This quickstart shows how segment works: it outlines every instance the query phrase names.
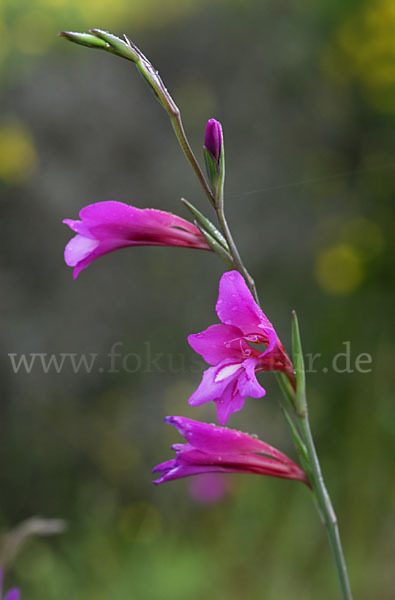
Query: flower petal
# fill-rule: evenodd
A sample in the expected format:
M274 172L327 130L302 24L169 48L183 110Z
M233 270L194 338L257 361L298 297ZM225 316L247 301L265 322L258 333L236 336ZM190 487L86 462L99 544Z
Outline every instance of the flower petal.
M206 423L179 416L170 416L165 418L166 423L175 426L181 435L190 445L200 450L210 453L215 453L223 455L228 454L244 454L248 453L263 454L276 458L282 461L288 461L289 459L279 451L268 444L251 435L237 430Z
M85 237L87 237L92 239L96 239L95 237L90 231L87 225L81 221L77 220L68 219L64 219L62 222L68 226L71 230Z
M243 367L244 371L239 376L237 385L239 393L245 397L249 396L255 398L260 398L266 395L266 391L257 381L255 373L255 369L258 361L254 358L248 358L243 363Z
M152 482L157 485L164 482L186 477L205 473L214 472L227 472L227 469L217 465L213 466L201 465L191 465L181 464L176 467L165 471L156 467L154 468L153 472L162 471L163 475L158 479Z
M228 325L232 325L241 329L245 335L260 331L264 327L274 328L256 303L241 274L237 271L231 271L223 274L220 281L218 298L216 306L216 311L219 318L222 322Z
M218 422L222 425L226 424L231 414L240 411L243 407L245 402L246 396L240 393L238 386L238 380L230 382L225 389L222 395L219 399L215 400L217 409L217 414Z
M241 363L236 363L239 365L239 369L233 369L231 375L221 379L220 375L217 381L217 375L221 374L222 370L230 365L234 365L235 363L229 363L229 361L223 361L219 366L211 367L204 372L201 382L199 386L189 399L188 402L191 406L198 406L212 400L214 401L220 399L228 385L237 377L237 372L241 370Z
M284 461L280 460L260 454L248 453L243 454L229 453L220 454L204 452L195 448L189 444L177 444L171 447L177 451L176 463L179 467L182 464L200 466L205 465L209 466L219 464L225 468L238 469L248 471L271 473L290 473L290 465L293 464L290 460ZM159 470L164 470L163 465Z
M94 248L83 257L83 252L81 252L81 256L80 260L76 264L74 268L73 277L75 279L81 271L91 264L93 261L101 256L109 253L115 250L125 247L125 245L122 241L116 240L109 240L105 241L98 241L96 247L91 246ZM65 256L69 245L78 237L83 237L76 235L69 243L66 247L65 252ZM79 243L84 249L84 243L78 241L77 248ZM88 245L86 243L85 249ZM95 240L89 240L92 242ZM87 238L83 238L86 240ZM71 256L72 259L72 253Z
M68 243L65 248L64 257L66 264L73 267L86 258L99 246L99 242L97 240L93 239L77 234Z
M254 351L242 338L242 331L238 328L230 325L216 324L201 332L196 334L192 334L188 336L188 342L195 352L199 353L209 365L218 365L222 360L234 358L236 361L239 356L241 361L248 356Z

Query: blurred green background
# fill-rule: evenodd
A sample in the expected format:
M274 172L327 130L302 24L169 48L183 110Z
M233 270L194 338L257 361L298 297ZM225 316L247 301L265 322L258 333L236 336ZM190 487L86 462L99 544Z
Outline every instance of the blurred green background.
M151 467L171 457L170 444L180 440L175 430L162 423L168 413L215 421L213 405L190 409L185 401L198 384L203 367L186 344L186 335L212 325L221 265L211 254L172 249L136 248L102 257L74 281L63 261L63 247L71 236L61 219L76 218L83 205L109 199L172 211L189 218L178 199L183 195L210 215L210 209L182 154L164 112L128 62L56 39L57 31L98 27L129 35L157 67L183 113L186 130L199 157L206 120L213 116L223 123L226 141L228 218L246 262L255 277L264 309L289 349L291 308L298 311L306 353L322 353L307 381L312 422L328 485L337 511L355 598L394 598L395 499L394 322L395 68L395 8L393 0L308 1L250 0L0 0L0 53L1 331L0 473L1 483L0 527L6 532L31 515L67 518L69 530L59 537L30 539L10 566L6 583L21 586L23 598L34 600L92 599L187 600L286 599L337 599L337 584L326 538L306 488L294 482L247 476L228 476L226 496L214 504L201 502L187 479L156 487L151 484ZM263 400L248 400L243 412L233 415L228 425L253 432L295 458L294 450L277 404L278 391L269 373L260 378L269 392ZM37 364L30 372L13 373L9 353L98 353L102 370L74 373L70 365L44 373ZM371 372L337 373L330 364L349 340L352 365L360 353L371 354ZM129 372L108 373L108 352L116 342L122 355L131 354Z

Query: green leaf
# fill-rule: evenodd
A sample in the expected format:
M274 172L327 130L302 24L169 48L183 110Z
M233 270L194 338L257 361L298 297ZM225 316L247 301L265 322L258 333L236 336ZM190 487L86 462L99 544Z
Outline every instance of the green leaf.
M296 391L295 398L297 414L302 417L307 414L306 389L304 361L297 316L295 311L292 312L292 338L293 358L293 362L295 370L296 380Z
M182 197L181 200L183 203L190 211L200 226L206 231L228 252L229 250L226 240L222 234L214 225L211 221L207 218L191 203Z
M221 244L219 244L215 238L211 236L209 232L207 231L196 222L195 222L197 226L201 232L203 236L211 248L226 264L232 268L234 268L234 264L231 255L225 250Z

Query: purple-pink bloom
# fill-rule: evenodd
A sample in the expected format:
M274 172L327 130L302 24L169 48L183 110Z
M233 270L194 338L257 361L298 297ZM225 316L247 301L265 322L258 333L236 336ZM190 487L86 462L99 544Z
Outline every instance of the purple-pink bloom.
M214 119L210 119L207 124L205 132L204 145L205 149L209 152L217 164L217 168L219 168L220 157L221 153L222 145L222 131L220 123Z
M3 599L3 594L2 596L3 588L3 571L0 567L0 600L16 600L20 600L20 592L18 588L11 588L6 594Z
M282 371L287 374L290 380L294 382L293 366L280 341L272 325L255 301L242 276L236 270L224 273L220 281L216 312L222 323L211 326L203 332L189 336L188 341L192 348L203 357L206 362L212 366L205 371L199 387L189 399L189 405L197 406L210 401L216 402L219 423L224 425L232 413L241 410L247 396L259 398L265 395L265 390L256 380L256 371ZM257 345L264 344L267 348L262 352L249 343Z
M239 431L178 416L169 416L164 420L169 424L174 425L187 442L186 444L176 444L172 446L176 453L176 458L157 465L152 471L163 473L159 478L152 483L158 484L176 479L204 473L251 473L283 478L299 480L309 485L309 481L305 472L285 455L276 449L255 437Z
M74 268L73 276L74 278L95 259L112 251L130 246L144 245L167 246L174 246L207 250L211 250L198 228L182 218L170 213L154 209L141 209L114 201L106 201L89 205L83 208L79 214L81 220L66 219L62 221L78 234L70 240L66 246L64 255L66 264Z

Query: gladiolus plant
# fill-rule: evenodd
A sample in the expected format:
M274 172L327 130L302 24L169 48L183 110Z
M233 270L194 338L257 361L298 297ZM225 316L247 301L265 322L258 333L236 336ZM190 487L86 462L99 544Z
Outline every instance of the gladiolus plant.
M192 150L184 130L180 111L157 72L150 62L128 37L119 38L105 31L93 28L89 33L61 32L60 36L80 45L105 51L133 62L167 113L181 147L216 215L217 223L212 222L186 199L181 200L193 217L193 224L175 215L152 208L141 209L118 202L104 201L87 206L80 211L80 220L65 219L64 223L76 234L65 247L66 264L74 268L74 277L100 256L119 249L139 245L171 246L213 251L227 266L220 280L216 312L220 322L188 337L189 345L209 364L198 387L189 399L189 404L194 407L214 400L220 425L204 423L180 416L167 417L165 422L175 426L186 442L174 444L175 457L156 466L153 471L160 474L154 483L159 484L180 478L218 473L253 474L300 481L310 490L326 529L338 577L342 600L352 599L336 516L324 481L309 422L303 354L296 312L292 316L292 353L286 352L274 327L261 308L255 284L240 255L227 222L224 207L225 150L222 126L216 119L209 119L204 134L203 154L206 168L206 177ZM261 398L267 393L256 377L262 372L274 373L281 391L279 403L294 442L299 464L267 443L247 434L224 426L233 413L242 410L248 397Z

